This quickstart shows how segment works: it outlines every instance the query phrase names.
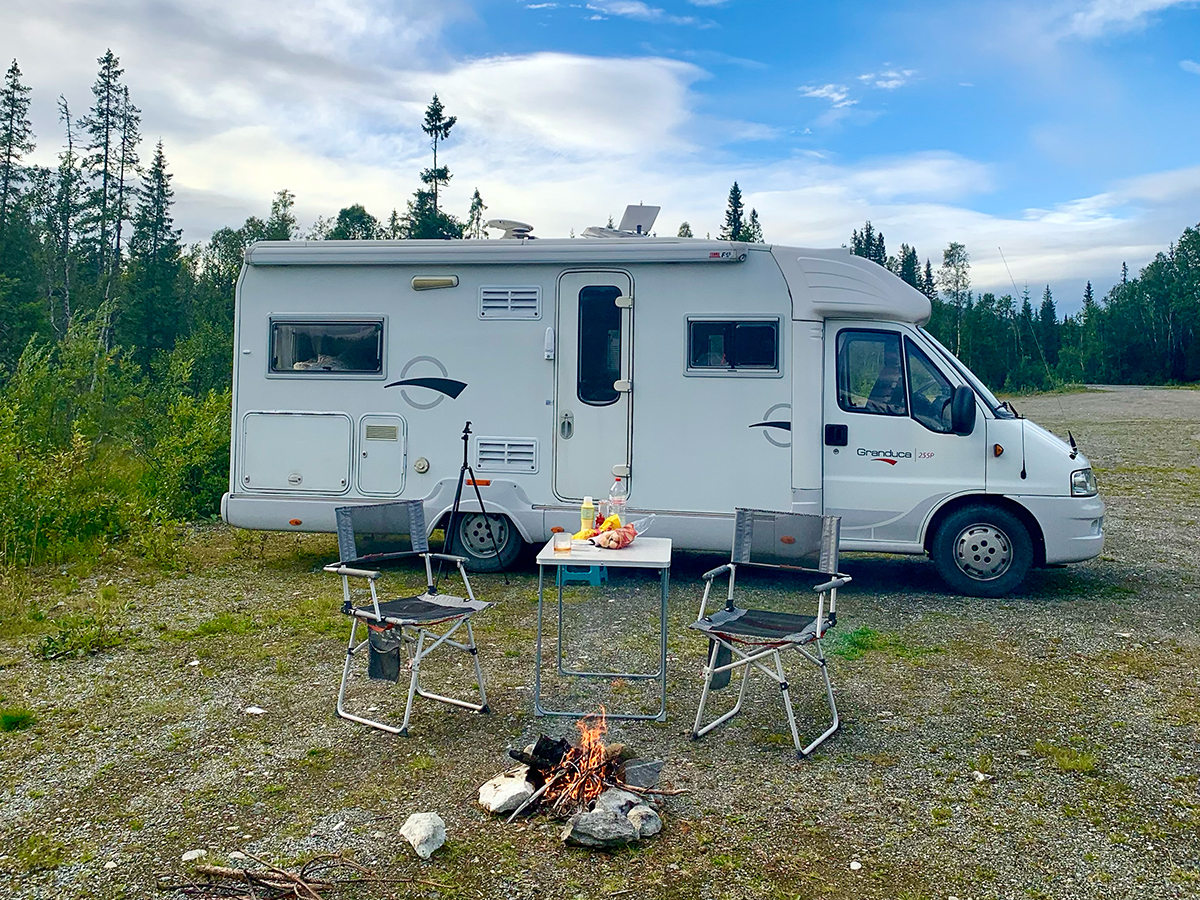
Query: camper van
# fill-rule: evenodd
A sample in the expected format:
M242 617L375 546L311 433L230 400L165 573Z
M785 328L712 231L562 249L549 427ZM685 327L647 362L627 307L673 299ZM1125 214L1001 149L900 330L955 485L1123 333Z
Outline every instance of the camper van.
M615 475L625 478L633 517L654 513L653 535L672 538L677 549L729 551L736 506L840 516L842 550L928 555L951 589L970 595L999 596L1015 590L1031 567L1087 560L1102 552L1104 509L1089 462L1077 448L1015 413L921 326L930 317L929 299L880 266L846 251L645 236L606 228L594 239L532 239L525 225L506 240L258 242L247 250L236 295L230 488L220 507L227 524L254 529L333 533L336 506L420 498L431 530L446 525L463 464L465 423L471 422L465 453L475 476L450 541L477 571L512 565L524 544L541 544L555 528L578 529L581 500L606 497Z

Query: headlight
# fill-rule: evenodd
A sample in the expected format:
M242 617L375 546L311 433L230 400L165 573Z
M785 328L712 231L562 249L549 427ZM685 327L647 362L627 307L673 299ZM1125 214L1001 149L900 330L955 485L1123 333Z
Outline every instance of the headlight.
M1091 468L1077 470L1071 473L1071 496L1091 496L1097 494L1097 483L1093 472Z

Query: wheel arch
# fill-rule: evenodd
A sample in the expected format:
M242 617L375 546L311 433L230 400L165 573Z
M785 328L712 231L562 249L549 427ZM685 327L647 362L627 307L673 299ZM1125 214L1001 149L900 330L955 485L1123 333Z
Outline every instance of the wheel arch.
M1033 567L1044 567L1046 563L1046 553L1045 538L1040 525L1031 512L1021 504L1007 497L996 495L969 494L952 498L934 511L927 524L923 540L923 548L928 555L931 551L933 539L944 520L954 512L967 506L986 505L1002 509L1017 517L1025 527L1032 543L1034 556Z
M525 523L509 509L486 499L484 506L488 515L501 515L508 519L511 525L524 542L528 544L534 542ZM446 507L437 514L429 519L432 523L429 530L443 529L448 526L452 507ZM476 514L481 511L478 502L473 496L469 502L465 497L461 502L459 508L460 515L464 513Z

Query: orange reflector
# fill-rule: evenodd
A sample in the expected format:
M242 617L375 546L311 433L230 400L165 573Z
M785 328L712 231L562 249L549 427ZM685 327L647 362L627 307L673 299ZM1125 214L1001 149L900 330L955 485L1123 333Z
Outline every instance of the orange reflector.
M467 479L464 483L468 485L487 486L491 484L491 479Z
M556 534L565 532L565 528L559 526L555 526L551 528L551 532Z
M781 542L788 545L796 544L796 539L792 536L785 535L780 538Z
M993 449L994 456L998 458L1003 454L1004 448L999 444L994 444Z
M298 526L302 524L302 520L297 518L289 519L289 524L293 526Z

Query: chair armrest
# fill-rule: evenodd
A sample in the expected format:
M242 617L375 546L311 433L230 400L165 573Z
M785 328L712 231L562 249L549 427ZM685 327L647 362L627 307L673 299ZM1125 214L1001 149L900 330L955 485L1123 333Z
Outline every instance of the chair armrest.
M726 572L730 571L730 564L724 564L724 565L704 573L701 579L710 581L716 577Z
M841 588L852 580L852 576L838 576L838 577L814 587L812 591L820 593L832 589Z
M443 553L431 552L432 553L424 554L430 558L441 559L458 563L464 563L468 560L465 557Z
M381 572L373 570L369 570L353 568L338 564L324 566L324 571L332 572L341 576L364 577L372 580L377 579L381 576Z

